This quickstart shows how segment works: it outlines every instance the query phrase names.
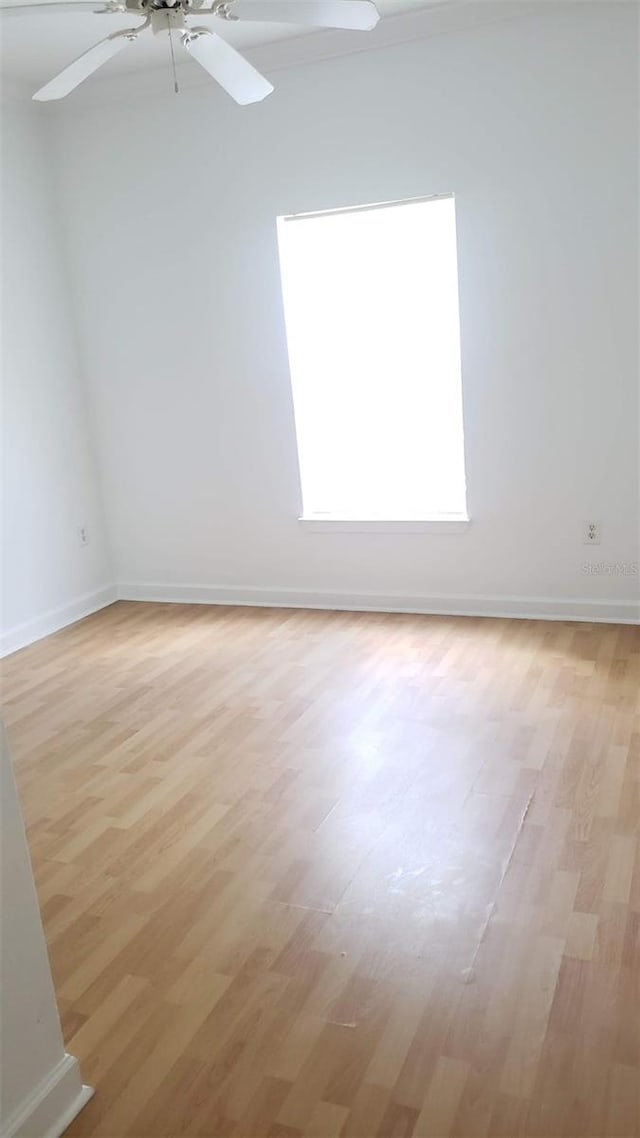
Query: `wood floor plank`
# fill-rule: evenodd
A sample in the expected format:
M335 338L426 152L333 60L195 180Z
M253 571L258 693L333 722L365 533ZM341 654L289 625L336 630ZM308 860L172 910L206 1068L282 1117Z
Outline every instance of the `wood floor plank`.
M4 712L14 756L66 1042L98 1092L67 1133L73 1138L640 1138L638 1091L640 1084L640 630L633 627L526 621L138 604L121 602L3 661Z

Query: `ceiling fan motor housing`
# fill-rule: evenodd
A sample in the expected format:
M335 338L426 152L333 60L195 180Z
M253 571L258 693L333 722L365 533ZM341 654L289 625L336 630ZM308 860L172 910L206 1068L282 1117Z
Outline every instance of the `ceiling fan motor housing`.
M186 30L185 14L181 8L169 8L151 11L151 18L152 30L154 35L168 34L174 31L180 33Z

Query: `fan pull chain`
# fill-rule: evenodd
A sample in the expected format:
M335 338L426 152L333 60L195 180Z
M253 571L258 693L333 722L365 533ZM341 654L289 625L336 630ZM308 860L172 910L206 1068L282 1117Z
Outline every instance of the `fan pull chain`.
M172 30L170 22L168 28L170 48L174 85L174 90L175 94L179 94L179 88L176 71L175 57L172 36Z

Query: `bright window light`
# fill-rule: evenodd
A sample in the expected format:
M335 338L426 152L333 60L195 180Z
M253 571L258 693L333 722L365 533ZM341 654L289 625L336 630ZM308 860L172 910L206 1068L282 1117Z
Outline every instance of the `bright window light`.
M466 517L455 213L453 196L278 219L278 231L286 324L305 519L380 520L425 520Z

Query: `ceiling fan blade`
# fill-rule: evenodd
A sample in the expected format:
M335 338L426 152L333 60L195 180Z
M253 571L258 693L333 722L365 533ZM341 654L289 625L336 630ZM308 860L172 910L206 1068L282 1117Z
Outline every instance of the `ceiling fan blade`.
M74 61L58 75L33 95L35 101L49 101L63 98L104 64L136 38L131 29L114 33L89 49Z
M318 27L335 28L358 30L370 30L375 27L379 19L379 14L372 0L232 0L229 10L231 17L249 21L280 22Z
M273 85L265 78L241 55L222 38L204 28L197 28L192 31L198 34L183 37L183 44L193 57L238 104L245 105L260 101L273 91Z
M111 0L79 0L75 2L71 0L54 0L50 3L22 4L0 4L0 17L26 15L38 15L51 12L70 12L74 11L99 13L122 12L127 11L124 2L121 4Z

